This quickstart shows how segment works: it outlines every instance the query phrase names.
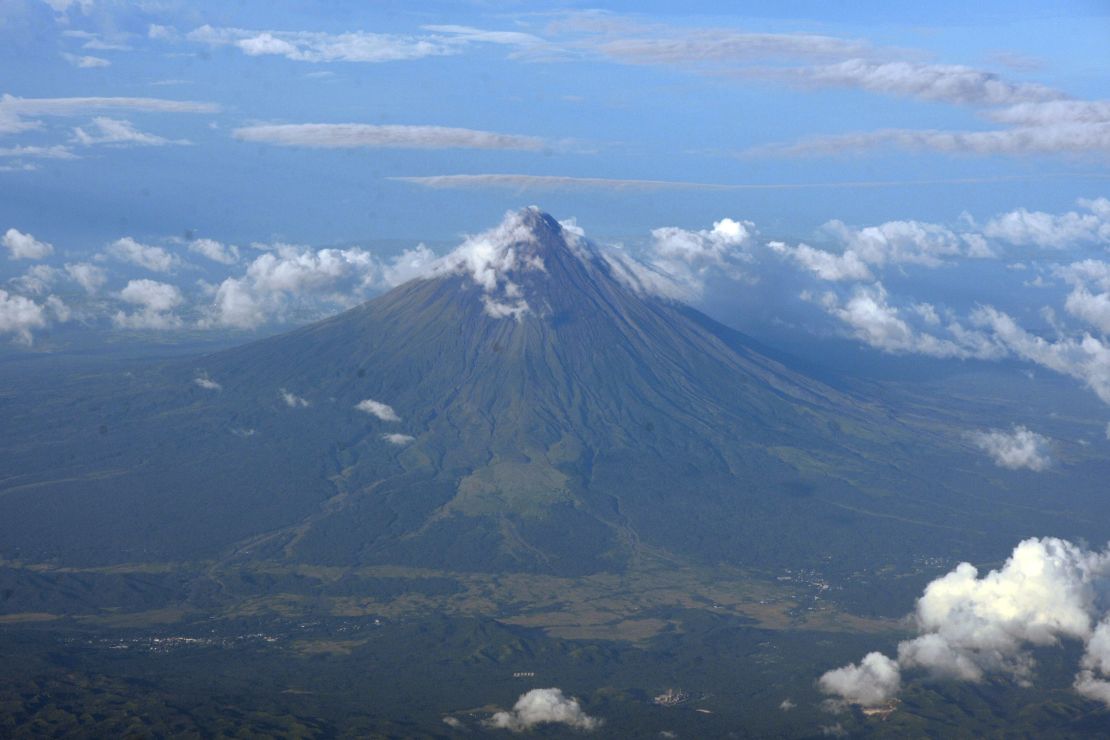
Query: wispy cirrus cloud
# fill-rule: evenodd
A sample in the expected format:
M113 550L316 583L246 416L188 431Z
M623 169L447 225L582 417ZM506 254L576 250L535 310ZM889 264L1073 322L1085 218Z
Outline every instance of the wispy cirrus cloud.
M1067 96L1060 91L1037 83L1008 82L995 73L962 65L930 64L902 61L880 61L856 58L832 64L807 67L748 70L746 74L776 78L794 82L803 86L853 88L873 92L962 105L997 106L1061 100Z
M530 190L598 189L639 190L695 189L718 190L733 189L731 185L693 182L641 179L599 178L501 173L503 174L461 174L430 176L402 176L389 179L435 189L505 188L523 191Z
M892 129L837 135L818 135L790 143L765 145L751 148L744 154L758 156L829 156L886 148L988 156L993 155L1081 154L1089 152L1110 153L1110 120L1098 123L1062 123L1050 126L981 131L963 131Z
M158 98L128 97L79 97L57 98L27 98L4 94L0 96L0 135L8 135L41 128L42 122L36 119L43 117L71 117L85 115L95 111L111 110L162 113L217 113L220 109L219 105L209 102L181 101Z
M72 65L80 69L85 69L102 68L111 66L111 62L106 59L89 55L76 55L68 53L62 53L61 56Z
M173 140L138 130L130 121L100 116L93 119L87 128L77 127L73 129L73 142L85 146L105 145L114 147L145 146L188 145L189 141L183 139Z
M451 127L414 125L381 125L350 123L335 124L321 123L281 124L248 126L235 129L232 137L242 141L291 147L330 148L472 149L542 151L549 145L539 137Z

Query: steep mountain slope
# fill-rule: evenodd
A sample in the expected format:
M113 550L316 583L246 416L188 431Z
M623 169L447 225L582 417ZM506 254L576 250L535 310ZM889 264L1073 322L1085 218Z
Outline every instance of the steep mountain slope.
M768 356L756 344L692 309L642 291L627 263L617 264L546 214L528 208L444 258L433 273L334 318L230 351L120 377L94 379L68 397L67 406L23 418L32 434L54 441L52 453L73 457L73 470L43 474L42 444L8 449L9 484L0 497L0 534L10 553L101 561L211 557L259 557L328 564L385 563L486 570L517 569L575 573L622 567L646 553L709 562L760 564L866 555L892 536L926 547L938 535L973 538L966 501L957 507L912 472L929 470L936 441L895 421L888 410L822 384ZM58 435L59 415L78 420L88 434ZM76 531L61 541L47 533L55 527Z

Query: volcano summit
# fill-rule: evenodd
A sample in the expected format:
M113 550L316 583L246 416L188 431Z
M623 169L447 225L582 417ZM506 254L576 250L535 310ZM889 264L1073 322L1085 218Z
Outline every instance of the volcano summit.
M44 473L40 446L8 447L5 464L16 482L0 498L0 538L11 557L108 564L140 560L258 559L327 565L388 564L494 572L503 570L577 574L623 569L646 554L683 561L765 567L802 558L850 564L894 539L908 547L979 538L977 503L957 499L929 468L953 447L942 435L853 390L838 390L798 370L792 361L652 289L665 277L620 253L596 247L577 229L531 207L508 215L502 223L434 262L423 276L333 318L275 337L196 359L77 380L65 405L15 418L70 462L66 476ZM42 536L48 526L73 530L66 538Z

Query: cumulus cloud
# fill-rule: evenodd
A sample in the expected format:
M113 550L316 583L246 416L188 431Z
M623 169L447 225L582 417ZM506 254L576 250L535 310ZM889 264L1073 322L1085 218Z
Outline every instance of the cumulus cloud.
M282 388L279 392L286 405L292 408L302 408L310 406L310 402L306 399Z
M1032 431L1023 426L1015 425L1010 432L997 429L971 432L968 436L971 442L988 454L998 466L1014 470L1025 469L1039 472L1048 468L1051 463L1051 439Z
M910 263L936 267L946 258L960 256L981 257L994 256L977 234L958 234L945 226L919 221L892 221L877 225L860 228L850 227L837 219L824 224L823 229L836 237L862 261L870 265L882 266L888 263Z
M600 726L601 721L586 714L582 709L577 699L565 697L561 689L555 688L531 690L521 695L511 711L501 711L494 714L487 722L488 726L519 732L526 731L543 724L563 724L576 729L590 731Z
M40 295L48 291L58 278L59 273L57 269L44 264L32 265L21 277L13 278L10 282L22 292Z
M100 116L93 119L87 130L79 127L73 129L73 142L85 146L105 145L117 147L138 146L160 146L172 144L189 144L188 140L172 140L138 130L133 124L126 120Z
M123 237L110 245L106 250L108 254L122 261L133 264L153 272L169 272L179 264L179 259L174 255L160 247L141 244L131 237Z
M972 312L971 318L974 323L991 331L994 342L1012 355L1082 381L1106 403L1110 403L1110 346L1101 339L1086 333L1079 337L1062 337L1054 341L1032 334L1019 325L1011 316L991 306L982 306Z
M0 241L9 251L10 259L31 259L35 260L42 259L52 254L54 250L51 244L36 239L30 234L21 232L14 228L9 228Z
M854 665L828 672L818 681L823 691L852 703L879 704L895 695L900 685L891 678L911 669L921 669L936 677L976 682L991 674L1006 675L1022 683L1030 683L1035 662L1028 648L1054 646L1064 639L1081 641L1088 646L1076 678L1076 689L1088 696L1110 703L1110 695L1104 694L1108 637L1098 620L1105 620L1103 596L1110 585L1110 551L1094 552L1064 540L1048 537L1021 541L1001 568L980 577L977 568L964 562L948 574L930 583L917 603L914 618L918 636L898 644L897 661L871 652L858 667ZM865 664L882 668L867 672Z
M771 241L766 244L775 253L789 257L804 269L808 270L822 280L831 281L873 281L873 276L866 264L854 250L847 250L839 254L814 248L802 243L792 247L781 241Z
M856 338L875 348L892 354L910 353L942 358L996 358L1006 354L989 337L980 332L972 331L953 321L946 327L951 338L941 337L917 329L910 324L901 310L888 302L888 293L881 283L856 286L846 301L832 292L827 292L815 299L828 313L845 324ZM920 304L913 312L920 317L923 313L925 323L931 323L936 311L930 306L931 311Z
M396 446L404 446L410 443L415 439L413 436L399 433L391 433L389 434L383 434L382 439Z
M872 706L884 703L894 696L900 688L901 681L900 670L897 663L879 652L868 653L858 664L852 664L829 671L820 677L818 684L825 693L837 696L849 703L865 706Z
M382 267L372 254L359 248L339 249L330 248L317 250L279 243L250 262L242 276L227 278L211 290L213 300L200 324L206 327L254 328L274 319L285 319L292 310L300 309L316 315L322 307L348 307L366 299L369 291L378 286L382 275Z
M1061 214L1053 214L1021 208L995 217L985 225L983 231L986 236L1020 246L1031 246L1054 249L1062 249L1086 243L1110 244L1110 198L1080 199L1079 204L1086 212L1071 211Z
M95 295L98 291L107 281L106 271L101 267L85 262L78 263L66 263L63 267L71 279L79 285L90 295Z
M606 259L614 266L616 275L637 290L656 293L678 299L691 299L699 296L710 273L719 273L734 279L744 279L742 265L752 260L750 252L756 232L754 222L724 218L714 223L711 229L689 230L678 227L663 227L652 230L651 239L638 260L620 252L610 251L605 254Z
M222 385L219 383L213 380L205 373L204 373L194 377L194 383L201 388L208 390L222 390ZM249 431L253 434L253 430Z
M202 238L191 241L188 247L189 251L197 253L215 262L226 265L231 265L237 263L240 257L239 250L235 245L226 245L218 241L206 238Z
M372 415L383 421L397 422L401 420L392 407L384 403L370 399L364 399L354 406L356 409Z
M32 330L45 327L47 323L47 316L44 308L30 299L19 295L11 294L0 288L0 333L7 334L14 334L17 341L29 345L33 342Z
M138 308L130 314L120 310L113 318L113 322L121 328L136 329L153 329L157 330L176 328L182 324L181 320L172 310L183 303L182 294L176 286L147 279L129 281L119 294L120 299Z
M536 137L460 128L414 125L328 124L303 124L259 125L238 128L233 131L234 138L244 141L284 146L320 148L480 149L542 151L547 145L543 139Z

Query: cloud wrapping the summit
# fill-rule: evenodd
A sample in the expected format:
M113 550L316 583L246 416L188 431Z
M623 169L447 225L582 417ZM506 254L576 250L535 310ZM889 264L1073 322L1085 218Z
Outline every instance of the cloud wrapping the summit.
M818 682L823 691L851 704L876 705L896 696L901 680L907 670L921 669L938 678L978 682L990 674L1006 675L1020 682L1032 681L1035 662L1028 648L1052 646L1065 639L1082 641L1087 648L1076 679L1076 689L1089 696L1110 702L1106 684L1110 637L1098 622L1107 620L1105 598L1110 591L1110 550L1091 551L1064 540L1049 537L1027 539L1019 544L1001 568L980 577L977 568L966 562L929 584L917 603L913 619L919 636L899 643L896 661L873 652L860 663L826 672Z

